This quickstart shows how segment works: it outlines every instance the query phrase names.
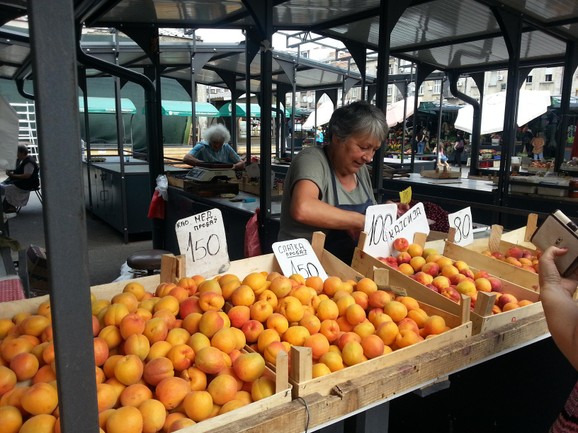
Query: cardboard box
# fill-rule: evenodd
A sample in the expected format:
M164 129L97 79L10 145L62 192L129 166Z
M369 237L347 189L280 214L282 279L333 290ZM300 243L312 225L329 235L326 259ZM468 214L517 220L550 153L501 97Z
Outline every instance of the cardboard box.
M27 269L30 290L32 295L35 296L41 295L49 293L51 289L50 284L46 253L45 249L35 245L30 245L26 251Z

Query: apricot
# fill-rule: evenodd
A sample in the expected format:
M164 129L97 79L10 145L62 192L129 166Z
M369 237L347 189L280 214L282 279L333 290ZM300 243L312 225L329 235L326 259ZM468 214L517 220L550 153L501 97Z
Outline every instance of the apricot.
M23 334L35 336L37 337L41 335L45 328L49 326L51 322L50 318L43 315L33 314L35 315L30 315L22 320L18 326L20 332Z
M193 349L188 345L183 343L184 344L177 344L172 347L166 355L166 357L170 360L172 364L174 369L179 372L188 368L191 366L195 358L195 353Z
M16 407L10 406L0 406L0 418L2 421L2 428L3 432L8 433L18 433L23 423L22 413Z
M179 406L190 389L189 383L185 380L179 377L167 377L158 383L155 389L155 396L165 407L169 412Z
M144 384L140 383L136 383L128 386L121 392L119 399L122 406L131 406L138 407L141 403L145 401L153 398L153 394L150 388Z
M251 383L251 396L253 401L257 401L273 396L275 393L275 382L271 378L262 376Z
M143 374L143 378L146 383L152 386L158 385L163 379L174 376L174 369L172 363L168 358L164 357L158 357L160 358L155 358L149 361L144 365Z
M210 381L207 387L207 390L211 396L215 404L222 405L234 399L238 390L237 379L231 375L227 374L220 374Z
M37 357L31 353L26 352L16 355L10 362L10 368L16 375L18 381L24 381L33 378L36 374L39 368L39 361Z
M185 397L183 401L183 407L187 416L196 422L203 421L211 416L213 409L213 400L211 394L207 391L201 390L203 391L190 391Z
M300 325L296 325L288 328L288 329L282 336L282 340L285 341L294 346L302 346L305 342L305 341L310 335L309 330L305 327Z
M130 406L126 406L124 407L120 407L110 414L106 422L106 429L107 433L141 433L143 429L143 417L138 408Z
M47 414L51 414L56 408L58 404L58 397L56 387L48 383L41 382L32 385L22 394L20 402L24 410L32 415Z
M31 417L24 422L20 428L19 433L53 433L55 427L56 421L56 417L52 415L48 414L39 414Z
M325 364L329 368L331 372L339 371L345 368L345 366L340 352L330 350L322 356L319 360L319 362Z
M322 333L318 333L309 336L305 340L303 344L304 347L310 347L312 351L312 360L316 361L324 354L329 350L330 343L327 338Z
M138 408L142 415L143 421L142 433L155 433L161 430L165 422L167 414L165 407L161 402L152 398L141 402Z
M316 313L317 317L323 322L325 320L336 320L339 316L339 307L336 302L331 299L323 299L319 304Z
M220 371L225 367L225 359L222 351L212 346L207 346L209 347L204 347L196 353L195 358L195 365L202 371L208 374L216 374Z
M242 353L233 363L233 369L237 377L244 382L252 382L263 375L265 368L265 359L258 353L251 352L253 353Z
M14 388L17 382L17 377L15 372L8 367L0 365L0 396L2 396Z
M346 366L350 366L358 364L367 360L364 354L363 348L360 342L356 341L349 341L343 347L341 355Z
M408 310L406 306L402 303L396 300L392 300L384 305L383 309L385 314L389 315L392 319L396 323L400 321L407 316Z
M375 334L370 334L372 335L367 335L362 338L360 343L363 349L363 353L367 359L371 359L381 355L384 353L384 342L379 336Z

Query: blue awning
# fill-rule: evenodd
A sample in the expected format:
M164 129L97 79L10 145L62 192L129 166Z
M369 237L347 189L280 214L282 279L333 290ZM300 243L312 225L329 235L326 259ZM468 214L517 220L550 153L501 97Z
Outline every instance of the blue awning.
M88 113L116 113L116 107L115 98L101 97L88 97ZM134 104L130 99L126 98L121 98L121 109L122 113L129 114L136 114L136 108ZM79 96L79 108L80 112L84 112L84 98Z

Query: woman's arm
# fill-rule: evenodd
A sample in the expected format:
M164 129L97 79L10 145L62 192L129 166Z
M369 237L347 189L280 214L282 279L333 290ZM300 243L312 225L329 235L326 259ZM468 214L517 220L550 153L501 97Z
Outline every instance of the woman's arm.
M320 190L316 184L309 180L299 180L294 186L292 190L290 211L291 215L294 220L306 225L328 229L359 231L364 229L365 216L357 212L343 210L324 202L319 199Z
M578 285L578 275L574 275L573 278L564 278L559 274L554 261L555 257L566 254L567 250L554 247L549 247L541 256L539 266L540 296L549 330L556 344L560 350L573 366L578 370L578 305L573 297Z
M197 164L202 163L202 161L195 157L190 153L187 153L183 158L183 162L189 165L194 166L199 165Z

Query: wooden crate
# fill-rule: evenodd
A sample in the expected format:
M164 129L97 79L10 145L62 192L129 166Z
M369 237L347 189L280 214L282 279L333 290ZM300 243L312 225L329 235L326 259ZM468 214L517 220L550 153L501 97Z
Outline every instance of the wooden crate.
M251 181L244 176L240 179L239 184L239 190L245 192L259 196L260 194L260 183ZM279 183L271 189L271 193L272 197L279 197L283 195L283 190L282 185L283 184Z
M268 369L265 374L275 379L276 385L276 393L270 397L251 403L233 411L208 419L186 428L179 430L180 433L203 433L213 431L217 428L229 425L232 431L238 423L263 413L283 404L288 403L292 400L291 386L288 380L288 355L284 352L279 354L277 360L278 372ZM161 280L159 274L155 275L91 287L91 292L99 299L109 299L116 294L121 293L125 285L130 282L140 282L146 290L154 293ZM0 303L0 318L11 318L16 314L22 312L34 312L42 302L49 300L49 295L12 302Z
M536 251L536 246L529 241L537 228L537 223L538 215L531 213L528 217L526 226L504 233L502 225L492 225L489 237L485 238L475 239L473 243L465 247L474 251L480 252L488 250L492 252L497 251L504 253L511 247L516 246L533 251Z
M479 293L475 308L470 317L473 325L472 331L474 335L512 323L520 319L536 314L543 314L542 304L539 300L539 294L532 290L527 289L515 283L501 279L503 290L516 296L519 300L524 299L531 300L533 304L497 314L492 314L491 309L495 295L489 296L482 292ZM352 262L352 268L367 276L373 275L375 268L385 268L390 270L390 284L403 288L411 296L433 305L441 305L444 310L457 315L461 309L465 307L466 303L458 304L421 284L404 274L390 267L376 258L356 248ZM472 270L477 271L475 267L471 266Z

